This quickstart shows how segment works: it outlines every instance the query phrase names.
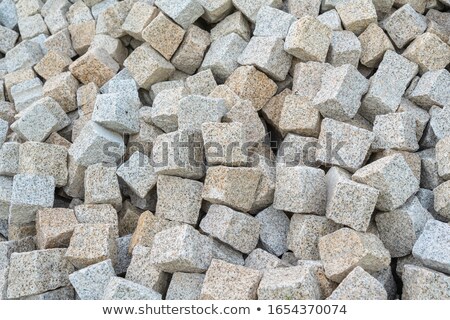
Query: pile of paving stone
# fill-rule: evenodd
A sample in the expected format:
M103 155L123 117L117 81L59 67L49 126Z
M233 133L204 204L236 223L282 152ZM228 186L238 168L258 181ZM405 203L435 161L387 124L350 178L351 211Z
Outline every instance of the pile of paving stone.
M450 6L449 0L5 0L0 0L0 299L450 299Z

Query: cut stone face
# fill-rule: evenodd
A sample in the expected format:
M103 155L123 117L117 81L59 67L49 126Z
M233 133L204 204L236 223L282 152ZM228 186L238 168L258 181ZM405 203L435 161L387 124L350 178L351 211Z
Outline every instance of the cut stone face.
M417 198L414 197L401 207L393 211L383 213L382 211L375 216L375 219L380 238L387 249L390 251L391 257L401 257L410 254L415 243L422 232L428 220L432 218L431 214L424 208L422 206Z
M425 226L422 233L414 245L412 252L414 257L418 259L425 266L435 270L449 274L450 272L450 225L446 224L446 223L434 220L429 220Z
M168 278L168 274L162 271L153 264L150 260L151 247L137 245L134 249L132 254L132 258L129 266L126 272L126 279L147 287L161 293L165 292L167 286Z
M290 167L277 166L276 186L275 190L274 203L273 205L275 209L287 211L295 213L311 213L319 215L325 215L326 195L325 174L323 170L304 166Z
M329 46L331 42L332 32L330 28L315 18L310 16L306 16L292 24L287 35L284 47L287 52L295 57L305 61L312 61L325 62Z
M331 119L325 118L321 124L321 129L318 141L318 145L316 153L316 159L321 163L327 165L333 165L341 167L352 172L363 166L369 151L371 145L374 140L374 134L367 130L348 124Z
M257 248L250 252L245 261L244 267L247 267L262 271L279 267L284 267L289 266L284 261L262 249Z
M379 191L372 187L352 181L349 174L345 171L336 167L332 167L327 173L325 177L327 188L327 198L326 217L337 223L348 226L357 231L365 232L369 226L377 201Z
M208 269L210 265L212 257L212 240L206 236L201 234L191 226L187 224L164 230L156 234L154 239L150 257L151 262L163 271L172 273L177 272L202 272Z
M248 21L245 17L240 11L237 11L232 14L228 16L221 21L215 26L210 30L211 36L211 41L213 42L220 38L232 33L235 33L241 37L244 41L249 41L251 37L251 30L250 25Z
M166 296L166 300L199 300L201 291L203 284L205 276L204 274L192 273L187 273L177 272L173 274Z
M264 249L273 254L277 256L280 256L287 251L287 236L289 228L289 219L283 211L277 210L271 206L260 212L254 217L260 221L261 228L260 231L260 240Z
M102 300L161 300L162 298L160 293L158 293L151 289L128 280L118 277L111 277L109 282L105 289Z
M324 117L327 117L342 121L352 120L358 111L361 104L361 97L367 92L369 85L369 81L363 76L362 76L354 66L348 64L326 71L323 75L321 89L317 94L313 101L314 106L319 110Z
M324 265L326 277L334 281L340 282L355 268L359 266L369 273L373 273L381 270L389 266L391 260L389 252L383 245L380 239L375 235L371 233L366 233L358 232L348 228L342 228L335 232L319 238L319 247L320 257Z
M155 83L167 80L175 70L174 66L156 51L148 43L144 43L134 50L125 61L124 65L129 71L139 87L147 90Z
M327 58L328 62L333 66L338 67L347 64L353 65L356 68L358 65L360 58L362 49L361 48L361 44L359 40L353 32L349 31L334 31L332 34L329 52Z
M142 32L149 23L155 18L158 13L158 9L148 3L142 2L136 2L131 9L126 18L122 26L123 31L124 31L128 34L134 38L138 40L143 41Z
M407 199L418 191L419 187L419 182L401 154L396 154L391 156L385 157L369 164L359 170L352 176L352 180L361 183L366 184L380 191L377 203L376 208L383 211L390 211L399 207L405 203Z
M236 265L217 259L213 259L210 266L207 270L200 296L200 299L205 300L254 300L257 296L257 291L263 273L261 271Z
M253 65L264 72L275 80L278 81L284 81L291 65L292 57L284 51L284 41L281 39L273 36L267 37L263 37L253 36L250 41L238 59L239 64L244 65Z
M349 273L346 277L327 299L330 300L387 300L387 292L381 283L362 268L358 266Z
M82 223L75 227L69 246L65 254L65 258L73 264L78 269L82 269L102 261L110 259L115 263L117 256L117 249L113 229L110 224L92 224Z
M294 267L290 267L265 270L258 289L258 300L276 300L280 299L285 300L293 299L298 300L316 300L321 298L320 287L318 282L313 273L309 269L302 266L296 266Z
M263 6L258 12L256 19L255 29L253 33L254 36L263 37L272 37L285 38L287 35L290 27L292 23L296 21L296 17L293 15L277 9L270 6Z
M54 198L55 182L54 178L50 176L43 176L32 174L18 174L14 176L11 197L11 203L9 211L9 225L23 225L35 221L36 213L38 209L49 208L53 207Z
M318 246L319 238L335 231L340 227L337 224L327 218L313 215L295 214L291 219L287 241L288 248L293 252L296 257L301 260L320 260Z
M64 259L64 254L67 249L47 249L21 253L12 253L9 269L7 299L14 299L26 296L37 294L56 289L60 287L69 285L69 274L73 272L73 267L68 261Z
M224 99L205 97L197 95L190 95L180 100L178 110L178 128L182 130L186 129L201 130L204 123L216 122L220 122L223 116L226 114L227 110ZM203 138L206 142L206 138L203 134Z
M73 231L78 222L72 209L53 208L51 209L43 209L38 211L36 217L36 228L37 236L36 240L38 249L42 249L68 247L70 239L73 233Z
M366 28L370 23L377 22L377 15L375 7L371 0L352 0L350 1L345 1L345 3L338 1L336 5L336 9L339 15L346 30L351 31L357 35L361 34Z
M318 137L320 130L320 126L321 118L319 110L314 106L312 101L306 97L295 95L297 94L290 94L285 98L279 121L279 127L282 132L288 132L298 134L304 136Z
M127 161L118 168L116 173L130 188L135 194L141 198L145 198L151 189L156 185L157 177L154 168L151 164L151 160L145 155L139 152L134 152Z
M156 0L155 5L182 27L186 29L201 16L202 16L205 11L199 2L192 0L184 1L186 0Z
M92 165L87 168L85 174L85 204L112 204L116 209L120 209L122 202L122 197L120 192L118 180L116 174L116 167L112 166L108 166L101 163Z
M387 50L375 74L371 77L370 82L369 90L363 99L360 114L372 122L376 115L391 113L396 110L409 83L418 72L418 65L401 56L390 50Z
M402 277L403 286L402 295L402 300L448 300L450 297L450 277L442 273L418 266L409 264L404 266L404 271Z
M378 66L387 50L394 50L393 46L390 39L378 25L377 23L371 23L359 36L358 38L361 44L361 52L360 63L370 68Z
M206 176L203 189L202 198L207 201L214 204L220 204L228 206L236 210L247 212L251 209L256 196L256 192L261 176L261 172L255 168L235 168L220 166L209 167Z
M259 238L260 228L260 222L255 218L247 214L239 212L225 206L217 205L211 205L206 216L201 220L200 227L203 231L218 239L223 242L228 244L235 249L247 254L251 252L256 246Z
M170 220L196 225L199 217L201 207L203 183L197 181L171 176L159 175L157 185L158 198L156 208L156 214Z
M420 106L425 108L429 108L435 105L443 107L450 105L450 94L448 88L450 85L450 74L447 70L443 69L442 70L430 71L427 72L422 75L410 96L411 101L412 101Z
M186 78L185 85L192 95L207 96L217 87L217 83L211 70L208 69Z
M253 23L256 21L258 12L264 6L268 6L276 8L281 8L282 4L282 1L278 0L258 0L254 1L236 0L232 0L234 6L240 11Z
M112 265L111 260L108 259L77 271L69 275L69 279L72 286L74 287L77 294L81 300L101 300L103 296L104 291L108 284L110 279L115 276L114 269Z

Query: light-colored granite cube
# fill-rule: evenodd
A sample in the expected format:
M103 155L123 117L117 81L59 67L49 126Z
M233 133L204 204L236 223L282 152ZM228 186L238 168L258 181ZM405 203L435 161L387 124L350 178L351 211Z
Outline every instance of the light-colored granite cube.
M156 0L155 5L182 27L186 29L201 16L202 16L205 11L200 3L196 1L192 0Z
M121 208L122 198L119 187L118 179L116 175L116 167L99 163L87 167L85 174L85 204L111 204L117 209Z
M450 106L450 95L449 90L447 90L450 85L450 74L447 70L443 69L442 70L430 71L424 73L411 93L410 96L411 101L412 101L420 106L425 108L429 108L433 106L438 106L442 107L446 106Z
M370 68L377 67L382 60L384 55L387 50L395 50L389 38L385 33L382 28L379 27L377 23L372 23L358 36L361 46L361 52L360 63Z
M368 0L350 0L348 1L337 1L336 8L339 15L346 30L351 31L357 35L361 34L366 28L370 24L377 21L377 15L375 7L372 1Z
M128 280L118 277L111 277L106 287L103 295L102 300L162 300L161 294L151 289Z
M448 300L450 297L450 278L448 275L415 265L408 264L404 266L404 271L402 277L403 286L402 293L402 300Z
M235 249L247 254L251 252L256 246L258 241L260 229L260 222L255 218L245 213L239 212L225 206L219 205L211 205L206 216L200 221L200 228L205 232L209 234L223 242L228 244Z
M359 62L362 50L361 44L359 40L353 32L349 31L333 31L331 39L330 47L329 52L327 57L327 61L333 66L338 67L347 64L353 65L356 68Z
M166 296L166 300L199 300L201 291L205 277L204 274L195 273L191 273L175 272L172 277L167 292Z
M73 233L73 231L78 222L72 209L54 208L44 209L38 211L36 215L36 230L37 234L36 241L37 247L40 249L59 248L68 247L70 239Z

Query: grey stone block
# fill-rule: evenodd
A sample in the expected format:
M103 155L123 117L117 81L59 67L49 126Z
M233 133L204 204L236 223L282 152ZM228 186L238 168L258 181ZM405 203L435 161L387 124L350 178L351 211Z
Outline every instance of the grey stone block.
M259 37L271 37L286 38L290 27L292 23L296 21L296 17L293 15L282 11L277 9L270 6L263 6L257 13L255 29L252 35Z
M106 287L103 295L102 300L161 300L162 298L160 293L158 293L151 289L128 280L118 277L111 277Z
M202 287L205 276L204 274L192 273L187 273L177 272L173 274L166 296L166 300L199 300Z
M283 211L277 210L270 206L257 214L255 218L260 221L260 240L264 249L273 254L277 256L280 256L287 251L287 236L289 229L289 219Z
M186 29L201 16L205 12L201 4L196 1L192 0L185 1L183 0L156 0L155 5L161 9L165 13L177 23L181 26Z
M347 64L353 65L356 68L359 62L362 50L360 41L353 32L349 31L333 31L329 50L327 60L332 66L338 67Z
M450 94L447 89L450 85L450 74L447 70L443 69L442 70L430 71L427 72L422 75L413 91L411 92L410 99L417 104L425 108L429 108L436 105L442 107L446 106L450 106Z
M448 300L450 297L450 277L442 273L425 268L413 265L406 265L402 277L403 284L402 299L405 300Z

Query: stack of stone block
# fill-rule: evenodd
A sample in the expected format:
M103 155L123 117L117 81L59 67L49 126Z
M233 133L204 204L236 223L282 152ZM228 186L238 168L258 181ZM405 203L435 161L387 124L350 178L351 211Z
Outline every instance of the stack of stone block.
M450 1L300 0L0 0L0 299L162 300L199 299L323 300L450 299Z

